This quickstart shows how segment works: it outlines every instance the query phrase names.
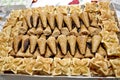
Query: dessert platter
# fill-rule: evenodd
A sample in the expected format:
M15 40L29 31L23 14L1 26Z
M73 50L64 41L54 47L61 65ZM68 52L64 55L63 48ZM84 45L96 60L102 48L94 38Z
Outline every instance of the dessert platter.
M11 12L9 17L4 25L2 30L0 33L0 73L3 74L11 74L9 73L15 74L30 75L35 76L33 75L44 76L72 76L99 77L120 77L120 45L118 35L119 31L120 32L118 23L116 19L115 11L111 9L110 4L109 2L100 2L96 3L92 2L94 3L86 3L82 9L81 5L58 6L48 6L35 8L31 8L20 10L15 10Z

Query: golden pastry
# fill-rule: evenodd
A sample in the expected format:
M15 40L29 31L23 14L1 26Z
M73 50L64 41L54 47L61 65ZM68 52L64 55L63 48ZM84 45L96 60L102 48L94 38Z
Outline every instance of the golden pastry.
M56 55L56 41L55 37L50 36L47 40L47 43L53 54Z
M89 21L87 12L83 12L85 11L81 12L79 16L80 18L84 23L86 27L87 27L91 26L89 25Z
M20 45L22 40L22 35L20 35L14 38L14 43L13 41L14 45L14 51L16 52L20 49Z
M89 31L87 29L84 24L81 24L81 28L79 34L82 35L89 35Z
M70 9L69 13L77 12L77 13L81 12L81 6L77 5L70 5L69 8Z
M30 53L34 53L37 43L37 38L38 40L37 36L33 35L31 35L30 38Z
M100 28L90 27L88 27L88 29L90 33L91 36L99 34L101 30Z
M41 55L44 55L45 54L46 46L46 38L43 34L37 41L39 49Z
M35 35L36 29L34 28L32 28L28 30L27 34L30 35Z
M35 59L31 59L27 65L25 69L27 74L33 75L33 70L32 69L34 66L36 62Z
M33 13L32 16L32 21L33 27L37 27L37 24L39 16L37 13Z
M41 10L40 13L40 18L42 22L44 28L48 27L47 26L47 14L48 16L47 12L46 12L43 10Z
M79 35L77 31L77 28L75 27L70 31L69 35L73 35L78 36Z
M69 33L69 32L68 28L65 27L61 29L61 34L64 35L68 35Z
M43 32L43 28L42 27L38 27L35 32L35 34L41 35Z
M44 35L50 35L52 32L49 26L47 27L46 28L43 32Z
M73 57L75 54L76 41L76 37L77 36L71 35L67 37L68 43L70 47L70 52Z
M84 10L88 12L94 12L98 11L97 4L93 2L94 3L90 3L88 1L85 5L85 6Z
M100 44L102 37L99 35L94 35L92 38L92 51L94 54L97 50Z
M24 58L21 65L17 67L17 73L20 74L18 73L23 74L27 74L26 70L25 70L27 65L30 61L30 59L28 58Z
M60 13L56 13L56 18L55 16L57 24L57 25L59 29L61 29L63 24L63 14L59 12Z
M22 38L22 47L21 48L22 52L25 52L27 49L29 45L30 40L29 42L29 36L27 35L23 35Z
M120 31L117 25L117 22L110 20L108 21L104 21L102 22L104 26L104 28L103 29L107 31L111 31L118 32Z
M28 28L27 24L25 20L25 18L22 19L22 24L20 28L18 29L20 29L19 32L19 33L24 34L27 32Z
M56 9L56 13L62 13L63 15L67 15L68 13L68 6L57 6Z
M120 72L119 70L120 66L119 68L120 64L120 59L118 58L116 59L110 59L110 63L112 64L112 67L114 71L116 77L119 78L120 76L119 72Z
M58 28L56 27L53 32L52 35L54 37L58 37L60 34L60 32Z
M14 58L12 61L11 69L13 73L17 74L17 67L21 65L22 64L22 60L24 59L21 58Z
M70 32L72 28L72 20L70 16L66 15L64 15L64 21L67 26L69 30Z
M67 54L67 39L66 35L62 35L58 36L57 40L58 38L58 42L60 46L61 50L64 55Z
M109 4L110 6L110 2L99 2L98 6L99 10L103 10L101 9L105 10L109 10L110 9Z
M55 14L54 13L50 13L46 16L49 16L47 18L50 26L52 30L54 30L55 24Z
M81 53L81 54L85 54L86 48L86 44L88 37L89 36L83 35L77 37L77 41L78 47Z
M32 18L32 11L30 10L27 12L30 13L25 15L25 16L27 24L29 27L30 28L32 28L31 20Z
M91 24L89 25L96 27L98 27L97 18L97 14L95 13L88 13Z
M50 6L46 5L44 8L44 10L48 13L54 13L55 7L51 5Z
M43 29L41 20L39 18L38 21L38 25L36 30L35 33L39 35L43 33Z
M74 12L70 14L72 19L76 25L78 29L79 27L80 29L80 22L78 13Z

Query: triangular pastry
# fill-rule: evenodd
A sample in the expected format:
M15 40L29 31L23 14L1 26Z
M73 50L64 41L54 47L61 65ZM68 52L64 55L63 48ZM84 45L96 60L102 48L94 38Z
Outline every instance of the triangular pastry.
M25 16L27 24L29 27L30 28L32 28L31 20L32 18L32 11L31 13L30 9L28 13L30 13L25 15Z
M67 26L69 30L70 32L72 28L72 20L70 16L66 15L64 15L64 21Z
M22 52L25 52L27 49L29 45L30 40L29 42L29 36L27 35L23 35L22 38L22 47L21 48Z
M30 35L35 35L36 29L34 28L32 28L28 30L27 34Z
M90 27L88 27L88 29L90 33L91 36L99 34L101 30L100 28Z
M39 18L38 21L38 25L36 30L35 33L39 35L43 33L43 29L41 20Z
M81 20L82 20L86 27L89 27L89 21L87 12L83 11L84 12L81 12L79 16L80 16Z
M47 40L47 43L53 54L56 55L56 41L55 37L50 36Z
M67 39L66 35L62 35L58 36L57 40L58 38L58 42L60 46L61 50L64 55L67 54Z
M56 27L53 32L52 35L54 37L58 37L60 34L60 32L58 28Z
M70 14L72 18L72 19L76 25L78 29L79 27L80 29L80 22L79 18L78 13L74 12Z
M70 31L69 35L73 35L78 36L79 35L77 31L77 28L76 27L74 28Z
M28 28L27 24L25 20L25 18L23 18L22 21L23 22L20 28L18 29L20 29L19 32L19 33L24 34L27 32Z
M92 51L94 54L97 50L100 44L102 37L99 35L94 35L92 38Z
M37 42L37 38L38 40L37 36L33 35L31 35L30 38L30 53L33 53L35 50Z
M55 16L57 24L57 25L59 29L61 29L63 24L63 14L61 13L56 13L56 18Z
M46 37L42 35L37 41L39 50L41 55L44 55L45 54L46 46Z
M69 32L68 28L65 27L61 29L61 34L64 35L68 35L69 33Z
M76 37L77 36L71 35L67 37L68 43L70 47L70 52L73 57L75 54L76 41Z
M16 52L20 49L20 45L22 40L22 35L20 35L14 38L14 43L13 41L14 45L14 51Z
M44 35L50 35L52 32L49 26L47 27L45 27L47 28L43 31Z
M54 30L55 24L55 14L53 13L49 13L47 18L50 26L52 30Z
M97 20L96 13L88 13L91 24L90 25L95 27L99 27L98 26Z
M86 48L86 44L88 37L89 36L83 35L77 37L77 41L78 47L81 53L81 54L85 54Z
M33 27L37 27L37 24L39 16L37 13L33 13L32 16L33 21L32 19L33 23L32 21L33 24Z
M81 29L79 33L81 35L89 35L89 31L87 29L84 24L81 24Z
M44 28L48 27L47 26L47 14L48 16L47 12L46 12L42 10L40 12L40 18L42 22Z
M38 27L35 32L35 34L41 35L43 32L43 28L42 27Z

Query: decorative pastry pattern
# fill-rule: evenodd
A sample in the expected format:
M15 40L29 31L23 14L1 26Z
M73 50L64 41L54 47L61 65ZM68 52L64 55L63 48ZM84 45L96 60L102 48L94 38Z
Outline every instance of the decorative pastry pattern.
M56 76L61 75L65 75L69 76L72 75L95 76L113 76L120 77L120 59L119 61L120 55L120 45L119 41L118 36L119 29L118 24L115 20L115 15L114 11L111 10L109 6L109 2L100 2L98 3L86 3L85 7L83 8L82 9L80 5L62 6L48 6L36 8L12 11L0 34L0 73L13 72L11 73L18 74L41 75L52 75Z

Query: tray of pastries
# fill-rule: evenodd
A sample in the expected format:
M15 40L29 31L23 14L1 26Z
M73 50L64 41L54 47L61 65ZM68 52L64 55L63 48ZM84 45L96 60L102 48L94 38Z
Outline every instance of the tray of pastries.
M94 3L87 3L83 6L79 5L61 6L48 6L35 8L31 8L20 10L15 10L11 12L10 16L7 20L3 27L2 31L0 33L0 73L3 74L7 74L11 73L14 74L31 75L35 75L42 76L40 75L53 76L75 76L98 77L120 77L120 53L119 32L120 32L118 23L116 19L116 14L113 8L111 8L111 4L108 2L100 2L96 3L92 2Z

